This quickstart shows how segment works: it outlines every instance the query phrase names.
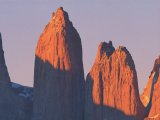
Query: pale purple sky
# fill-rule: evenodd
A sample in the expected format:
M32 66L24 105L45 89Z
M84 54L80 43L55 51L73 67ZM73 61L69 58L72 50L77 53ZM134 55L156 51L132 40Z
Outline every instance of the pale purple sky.
M138 76L140 92L142 91L146 84L152 68L155 59L160 53L160 0L62 0L0 0L0 32L2 33L3 41L3 45L5 52L5 56L10 76L12 81L25 85L31 86L33 85L34 57L35 50L38 39L45 26L49 21L51 17L51 13L56 10L61 5L69 14L70 19L73 23L74 27L78 30L82 40L83 54L83 59L85 71L85 74L87 74L93 64L97 51L98 44L102 41L107 41L112 40L115 47L117 47L120 45L126 46L130 52L133 58L135 63Z

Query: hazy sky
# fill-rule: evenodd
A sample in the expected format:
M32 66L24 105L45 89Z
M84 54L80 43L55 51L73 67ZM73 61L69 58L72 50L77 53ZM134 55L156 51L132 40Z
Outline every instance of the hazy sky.
M51 17L51 13L57 9L57 7L62 6L69 14L70 19L73 23L74 27L78 30L82 40L83 54L83 59L85 71L85 74L87 74L93 64L97 51L98 44L102 41L107 41L112 40L115 47L117 47L120 45L126 46L130 52L133 58L135 63L138 76L140 92L144 88L148 80L154 61L160 54L160 0L0 0L0 32L2 33L3 41L3 45L5 52L5 56L10 76L12 81L20 83L20 84L32 86L33 85L34 57L35 50L38 39L45 26L49 21Z

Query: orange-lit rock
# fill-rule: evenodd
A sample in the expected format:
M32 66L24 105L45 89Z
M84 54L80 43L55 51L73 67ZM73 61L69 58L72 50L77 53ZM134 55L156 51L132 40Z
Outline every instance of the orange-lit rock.
M83 120L84 115L84 76L82 58L82 51L81 40L77 30L73 27L72 23L69 19L67 12L64 11L62 7L57 9L56 13L53 13L51 20L45 28L39 39L36 51L35 65L34 78L34 101L33 116L33 120Z
M149 78L149 79L148 83L145 89L144 90L143 94L141 95L141 99L143 103L146 107L146 113L149 120L160 120L160 57L156 59L154 65L153 69Z
M147 107L149 103L152 96L151 95L151 91L153 91L153 81L155 74L155 72L153 72L149 78L148 84L147 85L144 90L144 91L140 97L142 102L145 107Z
M134 63L132 58L130 54L126 48L124 47L119 47L119 48L115 50L113 46L111 41L108 43L101 43L99 46L97 55L94 64L89 73L87 76L86 83L86 105L85 120L141 120L143 117L143 107L140 100L137 80L137 76Z

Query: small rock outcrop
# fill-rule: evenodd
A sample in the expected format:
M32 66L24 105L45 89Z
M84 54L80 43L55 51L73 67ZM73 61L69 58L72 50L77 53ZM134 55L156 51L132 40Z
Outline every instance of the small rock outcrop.
M149 80L146 87L145 87L144 91L141 96L141 99L143 103L146 108L146 116L147 116L146 120L148 119L151 120L160 120L160 104L159 106L160 102L160 57L158 57L155 61L153 69L151 72L151 74L149 78Z
M72 23L69 19L67 12L64 11L62 7L57 9L56 13L53 13L51 20L45 28L39 39L36 51L34 78L34 95L33 116L32 120L83 120L84 116L84 83L85 83L84 79L84 75L82 59L82 51L81 40L77 30L73 27Z
M85 104L86 102L85 109L85 120L142 120L143 116L143 107L140 100L139 95L137 76L134 63L132 57L128 51L125 47L119 47L119 48L115 50L113 46L111 40L108 44L104 42L99 45L98 51L94 64L89 73L87 76L86 83L86 97Z

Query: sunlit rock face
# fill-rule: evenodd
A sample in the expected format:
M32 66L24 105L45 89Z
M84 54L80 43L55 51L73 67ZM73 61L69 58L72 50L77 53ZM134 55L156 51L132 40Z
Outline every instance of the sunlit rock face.
M160 104L159 106L160 102L160 57L156 59L154 65L153 69L149 78L149 80L145 89L144 90L143 94L141 95L141 99L143 103L146 108L146 114L149 120L160 120Z
M86 85L86 96L85 101L86 99L85 112L85 120L142 120L143 116L143 107L140 100L139 95L137 76L134 63L132 58L130 54L126 48L124 47L119 47L119 48L115 50L113 46L111 40L108 44L104 42L99 45L98 51L94 64L91 69L88 75L87 74Z
M52 16L51 20L45 28L39 39L38 44L36 50L35 67L34 76L34 99L33 112L33 116L32 120L83 120L84 116L84 83L85 83L84 79L84 75L82 59L82 51L81 40L77 30L73 27L72 23L69 19L67 12L66 13L61 6Z
M8 72L5 62L3 49L2 46L2 38L0 33L0 120L27 120L31 119L32 105L32 101L31 101L28 99L18 95L18 94L15 93L11 86L10 78Z
M147 109L147 107L150 101L152 96L150 95L152 95L151 92L152 91L153 92L154 85L153 81L155 77L155 72L151 73L151 74L148 81L147 85L144 90L141 96L140 97L143 104Z

